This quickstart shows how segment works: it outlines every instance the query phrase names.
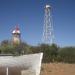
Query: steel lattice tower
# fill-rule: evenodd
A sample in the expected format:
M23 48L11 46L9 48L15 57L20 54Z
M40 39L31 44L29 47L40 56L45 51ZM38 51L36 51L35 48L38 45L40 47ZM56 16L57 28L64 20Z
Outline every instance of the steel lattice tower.
M43 43L48 44L52 45L51 44L53 43L54 39L53 27L52 22L51 10L51 6L50 5L46 5L45 8L44 23L44 27L43 30L44 28L43 37Z

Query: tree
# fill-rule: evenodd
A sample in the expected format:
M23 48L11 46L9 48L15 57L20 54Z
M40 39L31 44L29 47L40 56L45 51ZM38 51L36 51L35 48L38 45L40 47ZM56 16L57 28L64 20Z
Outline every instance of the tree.
M64 47L66 48L61 48L59 52L59 56L61 61L68 63L75 63L75 48L73 47Z
M1 42L1 46L5 46L10 45L10 41L8 40L4 40Z
M56 59L58 52L58 48L56 44L52 44L51 46L47 44L41 44L39 50L40 48L39 52L43 52L44 54L43 58L43 62L52 62L56 61Z
M14 54L18 55L31 53L30 49L30 45L29 45L26 43L22 42L19 44L14 44L16 45L10 44L12 43L8 40L4 40L1 42L0 49L0 53L7 54Z
M30 46L26 43L22 42L18 45L14 45L15 49L15 51L18 55L25 54L29 54L30 52Z

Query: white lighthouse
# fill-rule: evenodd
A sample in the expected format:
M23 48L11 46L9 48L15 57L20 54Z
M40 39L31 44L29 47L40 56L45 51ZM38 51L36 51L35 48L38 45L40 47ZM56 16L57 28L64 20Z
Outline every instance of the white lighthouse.
M16 26L14 30L12 32L12 43L15 44L20 44L21 42L21 34L20 30L18 26Z

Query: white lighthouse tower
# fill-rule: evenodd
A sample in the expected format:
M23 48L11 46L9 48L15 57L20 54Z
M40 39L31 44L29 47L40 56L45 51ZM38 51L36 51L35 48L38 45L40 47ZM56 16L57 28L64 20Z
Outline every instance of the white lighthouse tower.
M19 27L20 26L16 26L14 30L12 32L12 43L15 44L20 44L21 42L21 33Z

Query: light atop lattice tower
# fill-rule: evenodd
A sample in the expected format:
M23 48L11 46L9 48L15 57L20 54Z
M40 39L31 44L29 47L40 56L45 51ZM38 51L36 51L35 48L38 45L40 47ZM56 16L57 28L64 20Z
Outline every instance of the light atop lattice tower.
M46 5L44 9L45 10L44 19L44 26L43 30L44 28L43 37L43 43L48 44L52 45L51 44L53 43L54 39L53 27L52 23L52 19L51 10L51 6L50 5Z

